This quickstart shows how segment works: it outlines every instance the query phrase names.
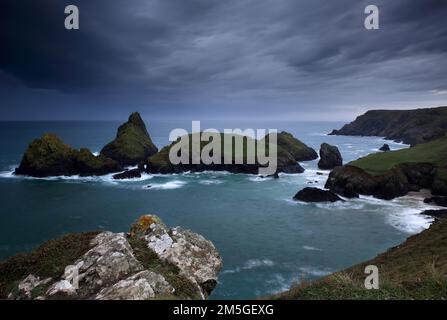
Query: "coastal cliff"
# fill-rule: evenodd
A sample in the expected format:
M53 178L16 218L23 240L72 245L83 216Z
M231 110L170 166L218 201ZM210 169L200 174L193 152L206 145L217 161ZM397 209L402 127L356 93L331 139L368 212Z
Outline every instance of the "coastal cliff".
M16 255L0 263L0 299L37 299L41 300L62 299L125 300L174 299L206 299L216 286L218 274L222 265L221 259L213 244L200 235L179 227L169 229L157 216L148 215L140 217L131 227L129 233L95 232L67 235L45 243L31 253Z
M361 195L371 195L378 198L389 199L405 195L411 191L417 191L423 188L431 190L433 195L447 196L447 136L428 143L420 144L414 147L395 151L375 153L351 162L344 166L335 168L330 174L326 183L325 187L336 193L346 197L357 197Z
M444 136L447 131L447 107L439 107L437 108L429 108L410 110L371 110L358 117L352 122L343 126L340 130L333 130L329 135L373 136L379 136L387 139L412 145L428 142L438 139Z
M359 264L312 282L304 281L291 287L288 291L266 298L271 299L315 300L330 299L340 300L347 299L399 300L428 299L447 299L447 219L443 218L438 220L428 229L419 234L410 237L403 243L379 255L373 259ZM371 265L377 266L379 271L379 290L366 290L364 283L366 276L365 267Z

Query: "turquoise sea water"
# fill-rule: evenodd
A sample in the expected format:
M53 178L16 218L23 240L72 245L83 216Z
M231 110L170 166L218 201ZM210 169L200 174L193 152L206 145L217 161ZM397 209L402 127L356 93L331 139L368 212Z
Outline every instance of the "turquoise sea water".
M127 231L131 223L142 214L157 214L169 225L187 227L213 241L222 256L224 265L219 280L219 284L211 298L220 299L253 298L287 289L292 283L304 278L313 279L372 257L429 226L430 218L417 214L426 207L417 196L410 196L386 202L366 197L336 204L310 204L298 203L291 200L297 191L307 186L323 186L329 172L317 170L317 161L300 163L307 171L298 175L282 175L279 180L264 179L251 175L236 175L221 173L211 173L171 175L146 175L135 181L113 181L110 176L91 178L68 177L64 178L34 179L14 177L11 173L30 141L45 132L53 132L75 147L87 147L96 152L114 137L119 123L109 122L1 122L0 130L0 260L15 253L30 250L44 241L68 232L95 230ZM346 162L376 151L385 141L377 137L347 137L325 136L334 128L339 128L342 123L320 122L275 122L202 121L202 128L269 128L288 131L317 150L322 142L338 145ZM155 143L160 147L167 144L170 130L178 127L190 130L191 122L156 122L149 124L148 129ZM388 142L393 150L405 145ZM323 176L317 175L317 171L325 172Z

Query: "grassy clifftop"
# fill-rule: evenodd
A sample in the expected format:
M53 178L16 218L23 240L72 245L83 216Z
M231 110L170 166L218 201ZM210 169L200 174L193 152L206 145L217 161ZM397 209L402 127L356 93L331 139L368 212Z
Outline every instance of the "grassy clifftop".
M443 219L432 225L429 229L409 238L402 244L393 248L371 260L367 261L313 282L303 282L292 287L289 291L270 297L272 299L447 299L447 219ZM365 275L364 270L367 265L374 265L378 267L380 286L379 290L366 290L364 286Z
M443 137L443 138L430 142L422 144L409 148L391 152L384 152L371 154L350 163L350 165L360 168L373 175L377 175L385 173L397 165L404 163L430 163L439 167L443 167L447 165L447 136Z

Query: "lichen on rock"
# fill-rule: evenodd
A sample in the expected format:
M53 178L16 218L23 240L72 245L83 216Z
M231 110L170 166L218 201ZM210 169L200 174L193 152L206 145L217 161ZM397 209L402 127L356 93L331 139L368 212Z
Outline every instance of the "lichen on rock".
M3 298L14 299L85 299L120 300L177 299L206 299L217 283L217 277L222 264L220 256L211 242L199 235L179 227L170 229L157 216L147 215L139 218L132 226L128 234L122 233L104 232L82 236L72 236L63 241L54 239L51 245L43 245L42 250L46 255L34 253L11 258L0 265L0 285ZM33 261L27 261L39 257L48 257L49 261L38 261L42 265L59 262L58 269L63 271L49 273L41 271L33 266ZM74 242L68 243L69 239L82 239L83 243L80 250L75 248L81 244ZM20 261L23 269L18 274L14 267ZM72 253L64 259L64 250ZM69 263L65 265L59 263L61 258ZM84 244L86 239L90 239L89 245ZM52 274L46 278L41 274ZM51 259L61 257L56 262ZM78 252L77 258L72 256Z

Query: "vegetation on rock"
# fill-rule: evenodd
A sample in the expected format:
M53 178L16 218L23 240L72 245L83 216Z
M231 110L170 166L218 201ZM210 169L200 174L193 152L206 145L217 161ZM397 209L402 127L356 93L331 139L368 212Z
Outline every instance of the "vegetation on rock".
M136 165L145 160L150 156L154 155L158 150L154 144L139 113L136 112L131 114L127 122L120 126L115 139L104 147L101 151L101 154L107 157L117 161L123 166Z
M447 299L447 219L443 218L433 224L429 229L409 238L402 244L389 250L373 259L325 277L314 282L304 281L294 286L288 291L268 298L274 299L301 299L305 300L336 299L371 299L378 300L401 299L415 299L419 300L434 299ZM364 269L369 265L376 265L379 269L379 290L367 290L364 285L365 277Z
M436 108L428 108L412 110L371 110L360 116L353 122L344 126L339 130L333 130L331 134L336 135L371 136L380 136L390 140L393 140L413 145L432 141L443 137L447 131L447 107L440 107Z
M151 173L175 173L191 171L193 172L208 171L226 171L234 173L244 173L257 174L260 167L265 166L257 161L256 155L260 141L245 136L243 137L235 135L223 134L214 134L214 136L219 135L221 150L220 163L206 164L199 158L200 163L196 164L192 163L193 155L192 142L193 136L199 134L189 134L187 139L183 140L189 142L184 149L188 151L190 164L172 164L169 158L170 150L174 147L178 148L178 144L182 144L182 140L180 139L165 147L156 154L148 159L147 164L147 171ZM277 172L294 173L301 173L305 171L297 162L293 156L285 149L277 145ZM236 145L233 141L231 151L225 147L225 141L232 141L237 137L241 138L242 143L242 154L236 156ZM200 141L200 152L201 154L205 147L210 146L213 141L214 137L207 141ZM267 155L270 149L268 137L262 142L266 145ZM249 164L247 160L251 157L255 160L254 164ZM253 149L249 148L248 145L254 145ZM231 164L225 164L225 162L230 162L231 159ZM235 162L238 158L238 163Z

